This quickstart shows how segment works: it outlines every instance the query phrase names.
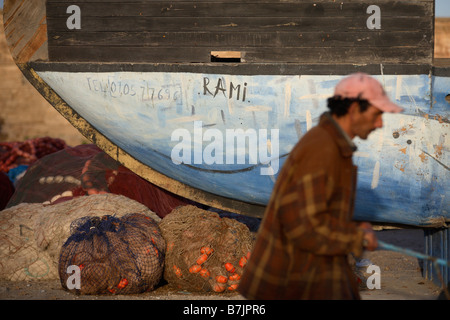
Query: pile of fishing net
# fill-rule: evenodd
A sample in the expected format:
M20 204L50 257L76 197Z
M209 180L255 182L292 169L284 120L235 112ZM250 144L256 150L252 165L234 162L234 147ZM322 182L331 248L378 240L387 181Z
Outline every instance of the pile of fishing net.
M61 283L63 287L81 294L127 294L140 293L151 290L159 283L162 277L164 263L165 243L160 233L157 223L148 216L134 213L118 218L108 215L100 217L84 217L73 222L71 226L71 235L62 247L59 264L59 272ZM73 278L71 268L78 267L79 280Z
M204 210L197 207L189 205L177 208L162 219L159 225L162 234L166 242L166 254L164 278L168 283L184 290L210 292L226 292L235 291L239 284L242 273L253 247L254 236L245 224L231 218L221 217L218 213Z
M47 155L63 149L67 147L66 142L58 138L44 137L36 138L23 141L5 142L0 142L0 171L7 173L10 170L20 165L31 165L37 160Z
M59 279L58 267L60 254L62 246L70 236L72 222L83 217L98 217L109 215L119 218L130 213L142 214L158 222L162 219L141 203L121 195L109 194L97 194L99 195L81 196L57 204L23 203L13 207L5 209L0 212L0 279L12 281L29 281Z
M66 148L43 157L30 166L22 178L17 183L15 192L7 204L7 208L23 203L56 203L80 196L107 193L119 194L142 203L161 217L167 214L177 207L191 202L158 187L140 177L119 163L93 144Z
M0 210L2 210L6 207L12 196L15 190L15 181L27 168L41 158L47 155L63 149L67 147L66 143L61 139L46 137L41 138L37 138L19 142L18 141L10 142L0 142Z
M3 210L7 205L7 204L14 193L15 189L13 184L11 180L9 178L4 172L0 172L0 210Z

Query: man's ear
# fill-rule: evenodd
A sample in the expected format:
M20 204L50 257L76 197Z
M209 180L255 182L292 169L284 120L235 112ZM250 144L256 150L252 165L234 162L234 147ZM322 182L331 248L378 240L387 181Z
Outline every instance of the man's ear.
M357 101L353 101L349 107L348 112L349 115L353 115L358 114L360 113L360 109L359 104Z

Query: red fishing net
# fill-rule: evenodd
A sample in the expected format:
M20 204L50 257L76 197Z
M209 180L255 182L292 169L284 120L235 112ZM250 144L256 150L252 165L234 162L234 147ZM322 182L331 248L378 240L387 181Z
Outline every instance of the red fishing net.
M73 148L69 147L46 156L36 161L28 169L25 174L17 183L16 190L6 207L11 207L21 203L58 203L79 196L103 193L111 193L123 195L145 205L161 217L163 217L177 207L191 202L164 190L150 183L137 175L113 159L94 145L81 145Z
M63 149L67 147L66 143L62 140L57 138L43 137L17 142L0 142L0 171L7 173L9 170L21 165L31 165L37 160L47 155Z
M28 166L32 164L39 159L47 155L68 147L63 140L47 137L42 137L19 142L0 142L0 210L3 210L14 193L14 186L13 182L16 175L24 170ZM17 169L17 173L11 172Z
M0 210L3 210L6 206L12 196L14 192L14 187L8 176L4 173L0 171Z

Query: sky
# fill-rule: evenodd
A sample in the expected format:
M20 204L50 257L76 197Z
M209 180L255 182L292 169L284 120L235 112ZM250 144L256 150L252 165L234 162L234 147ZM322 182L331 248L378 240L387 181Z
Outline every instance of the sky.
M436 0L436 8L435 6L436 12L436 17L450 17L450 0ZM3 7L3 4L4 0L0 0L0 7ZM369 2L370 2L370 0L366 0Z
M450 0L436 0L436 4L435 9L436 13L436 17L450 17Z

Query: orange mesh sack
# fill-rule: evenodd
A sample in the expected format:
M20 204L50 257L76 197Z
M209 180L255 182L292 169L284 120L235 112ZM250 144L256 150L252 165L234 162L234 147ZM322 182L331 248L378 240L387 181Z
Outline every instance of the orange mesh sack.
M220 217L217 213L203 210L191 205L177 208L162 219L159 225L162 234L166 242L166 256L164 278L169 284L184 290L210 292L231 292L237 289L242 273L250 254L255 238L246 225L233 219Z
M163 272L165 253L165 242L155 221L151 218L142 214L133 213L117 218L107 215L100 217L85 217L74 221L71 226L71 234L62 247L59 262L59 273L62 286L66 289L73 290L80 294L132 294L145 292L153 289L161 281ZM74 266L78 268L80 280L78 288L71 285L74 273L70 272Z

